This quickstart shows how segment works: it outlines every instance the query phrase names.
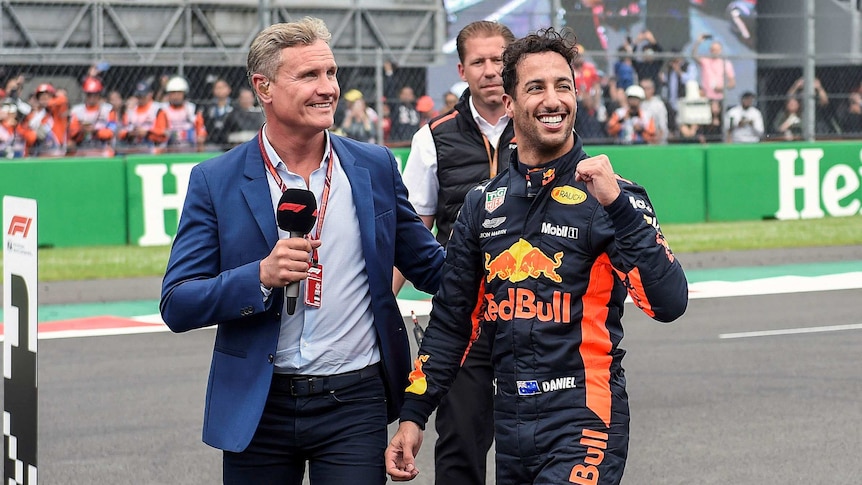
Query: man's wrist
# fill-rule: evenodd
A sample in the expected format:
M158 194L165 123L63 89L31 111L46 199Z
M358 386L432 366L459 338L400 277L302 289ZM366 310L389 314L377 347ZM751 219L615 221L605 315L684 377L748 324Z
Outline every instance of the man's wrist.
M268 287L263 283L261 281L260 285L260 289L263 297L263 301L266 302L270 296L273 290L273 288L272 287Z
M399 425L404 425L402 424L408 423L416 426L419 430L424 431L425 427L424 423L420 423L413 419L400 419L399 421Z

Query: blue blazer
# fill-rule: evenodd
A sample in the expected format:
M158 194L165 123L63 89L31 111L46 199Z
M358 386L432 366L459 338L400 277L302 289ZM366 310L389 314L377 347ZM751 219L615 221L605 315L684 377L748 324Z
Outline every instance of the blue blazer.
M265 169L257 138L196 166L191 173L188 190L162 286L160 309L163 319L174 333L218 325L209 377L203 428L203 442L220 449L237 452L246 449L259 423L270 386L283 306L283 289L276 289L265 304L259 282L259 262L270 253L279 237ZM435 294L445 253L411 207L392 153L386 148L331 135L332 144L351 185L360 228L361 246L368 276L374 320L387 389L390 422L398 417L411 366L408 334L391 288L393 266L398 268L418 289Z

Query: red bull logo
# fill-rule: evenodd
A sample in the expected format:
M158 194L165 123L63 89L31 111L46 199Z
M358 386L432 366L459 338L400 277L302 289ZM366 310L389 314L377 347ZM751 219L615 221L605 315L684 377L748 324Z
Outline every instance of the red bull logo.
M427 383L426 376L422 369L424 361L426 363L430 355L420 355L414 361L414 370L410 372L409 377L410 384L405 391L413 394L422 395L427 391Z
M539 249L534 247L524 239L519 240L492 260L490 254L485 253L485 261L486 279L489 283L496 278L513 282L519 282L529 278L538 278L543 275L552 281L559 283L562 279L556 270L562 264L563 252L555 253L552 260Z
M598 467L603 461L609 437L607 433L587 429L583 429L580 443L587 448L584 464L579 464L574 466L570 474L569 481L579 485L595 485L599 484L600 472Z
M659 245L664 247L667 256L670 262L673 263L675 259L675 257L668 244L662 233L658 232L656 235L656 241Z
M555 170L556 169L552 168L547 170L543 173L542 182L542 186L545 186L552 182L555 178Z
M535 293L531 290L524 288L509 288L506 299L496 302L493 294L485 294L486 306L484 314L485 321L496 321L500 319L504 321L510 321L514 319L523 319L527 320L536 319L542 322L551 322L567 324L571 322L571 293L566 292L554 291L550 302L538 300Z

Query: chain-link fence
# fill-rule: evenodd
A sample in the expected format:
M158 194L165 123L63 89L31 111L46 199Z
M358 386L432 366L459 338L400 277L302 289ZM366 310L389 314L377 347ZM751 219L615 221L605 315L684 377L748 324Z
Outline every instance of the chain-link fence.
M576 65L580 102L576 128L587 143L662 143L861 138L862 134L862 6L859 1L818 0L812 12L813 0L536 0L531 2L494 0L339 0L323 6L287 0L141 2L36 2L19 0L0 3L0 82L5 130L0 130L0 143L6 156L107 154L153 149L134 145L142 142L132 121L151 96L158 106L168 107L167 86L175 76L185 81L184 98L196 106L177 110L178 127L167 150L221 150L249 137L263 119L258 107L249 106L245 65L248 46L262 25L311 15L323 18L332 32L342 98L333 128L353 137L394 146L407 146L414 131L449 103L465 88L458 76L454 40L459 29L473 20L492 19L506 23L518 37L547 26L572 29L578 37L583 62ZM31 116L59 97L65 94L66 106L59 110L57 126L45 128ZM32 128L26 140L7 126L14 122ZM653 127L652 136L639 136L635 120ZM745 93L752 93L750 109L741 101ZM89 102L106 108L81 108ZM757 110L763 122L750 118Z
M120 154L223 150L252 137L264 120L246 78L246 58L249 46L264 24L296 20L307 15L324 19L333 35L331 45L339 65L338 77L343 92L333 129L373 142L385 141L394 146L409 144L411 128L425 121L434 110L427 96L426 65L440 64L445 22L440 0L331 0L317 4L292 0L167 1L129 2L124 0L44 2L21 0L0 3L0 96L5 130L0 130L0 152L4 157ZM164 135L154 139L153 131L164 123Z
M819 0L814 11L815 1L711 1L707 0L617 1L561 1L562 23L575 31L585 51L586 74L597 71L595 84L599 86L596 100L584 100L598 119L590 132L596 142L634 143L644 141L630 131L609 132L608 128L614 113L625 113L632 104L624 89L633 83L645 87L645 95L634 90L636 97L645 97L639 108L664 128L667 142L740 142L815 139L858 139L862 134L860 98L862 75L859 2ZM662 101L654 103L649 98L652 90ZM592 93L581 91L582 100ZM660 136L648 141L665 141Z

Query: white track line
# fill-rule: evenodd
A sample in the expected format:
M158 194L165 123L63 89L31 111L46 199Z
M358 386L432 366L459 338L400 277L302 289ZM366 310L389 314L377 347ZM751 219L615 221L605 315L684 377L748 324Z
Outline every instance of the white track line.
M787 335L816 333L851 330L862 330L862 324L847 324L845 325L838 325L814 327L806 327L800 328L745 332L721 334L719 336L720 339L732 339Z

